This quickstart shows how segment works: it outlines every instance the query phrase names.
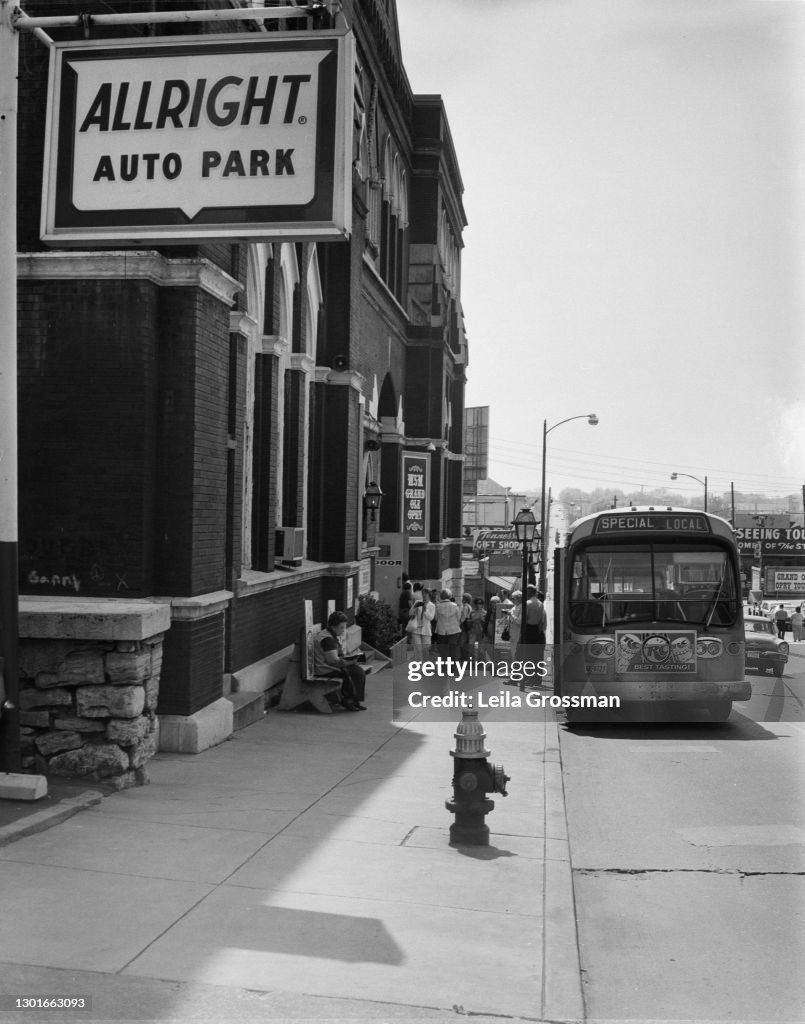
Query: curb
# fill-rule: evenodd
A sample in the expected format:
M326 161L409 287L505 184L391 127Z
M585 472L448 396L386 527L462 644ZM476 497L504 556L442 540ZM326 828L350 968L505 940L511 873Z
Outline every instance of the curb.
M544 759L545 828L543 919L543 942L544 956L541 1019L579 1024L585 1020L575 905L557 723L556 719L546 722Z
M0 827L0 848L19 839L43 831L64 821L81 811L101 802L105 794L98 791L90 790L76 796L61 801L54 806L29 815L7 825Z

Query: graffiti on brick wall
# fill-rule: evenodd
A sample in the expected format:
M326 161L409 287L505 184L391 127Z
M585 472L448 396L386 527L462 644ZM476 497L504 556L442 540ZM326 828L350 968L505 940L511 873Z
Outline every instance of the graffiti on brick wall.
M121 543L115 538L64 533L56 535L30 535L23 538L20 547L20 585L22 592L70 593L119 595L132 589L128 579L130 571L126 565Z
M78 576L74 573L67 575L60 575L56 574L50 575L41 574L35 570L31 570L27 576L27 581L34 586L46 586L56 588L61 588L75 591L77 594L80 590L80 581Z

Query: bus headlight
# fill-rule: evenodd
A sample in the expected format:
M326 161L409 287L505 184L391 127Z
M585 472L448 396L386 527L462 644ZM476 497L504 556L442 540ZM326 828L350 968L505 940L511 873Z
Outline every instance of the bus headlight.
M728 644L726 649L728 654L732 656L735 656L743 654L743 645L737 642L733 641Z
M614 657L615 650L614 641L609 637L597 637L588 641L586 649L588 655L593 658L610 658Z
M723 650L723 646L720 639L712 637L700 637L697 642L697 657L705 659L710 658L715 658L721 655Z

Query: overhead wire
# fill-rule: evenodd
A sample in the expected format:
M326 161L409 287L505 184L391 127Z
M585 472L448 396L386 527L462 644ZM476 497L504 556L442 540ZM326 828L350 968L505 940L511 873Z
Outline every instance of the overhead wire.
M590 453L552 447L550 463L555 475L583 475L584 479L615 483L614 476L626 473L638 477L633 486L650 485L657 487L665 486L672 471L681 471L677 465L667 468L655 461L602 454L595 454L595 466L590 466ZM505 440L499 443L493 440L490 446L490 461L536 472L541 471L541 446L526 442ZM801 490L802 482L791 479L785 480L776 477L719 469L718 478L733 484L741 490L757 491L769 489L788 493ZM685 468L705 474L711 470L687 464ZM676 482L679 490L687 490L687 484ZM713 479L713 487L723 486ZM695 480L689 489L695 489Z

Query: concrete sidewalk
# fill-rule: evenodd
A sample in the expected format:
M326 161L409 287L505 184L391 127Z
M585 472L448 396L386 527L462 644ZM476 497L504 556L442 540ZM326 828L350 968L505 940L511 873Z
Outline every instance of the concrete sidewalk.
M387 669L370 677L366 713L325 716L272 712L225 743L198 755L159 754L150 765L151 786L109 794L98 803L49 829L0 847L3 893L0 1004L4 1024L36 1020L263 1021L444 1020L456 1018L573 1021L583 1019L574 909L556 724L548 711L546 721L510 722L485 718L490 757L512 777L507 799L496 794L489 848L451 848L449 838L453 735L460 713L447 712L444 721L391 722L392 673ZM91 996L92 1012L12 1011L8 997L38 995Z

